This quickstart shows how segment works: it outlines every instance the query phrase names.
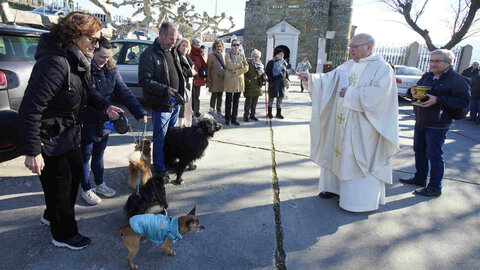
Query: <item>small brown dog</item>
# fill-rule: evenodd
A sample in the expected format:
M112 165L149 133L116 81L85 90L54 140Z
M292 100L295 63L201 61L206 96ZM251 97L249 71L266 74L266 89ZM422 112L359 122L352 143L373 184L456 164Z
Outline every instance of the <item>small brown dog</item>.
M187 233L203 229L203 226L201 226L199 220L195 215L195 206L187 215L176 218L172 218L168 216L157 214L146 214L134 216L129 220L129 224L120 228L116 233L122 236L123 240L129 251L127 258L128 266L133 270L137 269L137 265L134 265L133 260L139 249L140 240L145 237L156 243L162 244L162 248L165 252L165 255L175 256L175 252L171 248L173 243L181 239Z
M150 166L151 162L151 141L147 139L143 139L140 143L140 139L136 139L135 144L135 150L129 157L129 172L128 183L131 188L135 189L138 181L139 173L141 173L141 177L140 184L143 185L152 177L152 174ZM143 146L143 156L141 152Z

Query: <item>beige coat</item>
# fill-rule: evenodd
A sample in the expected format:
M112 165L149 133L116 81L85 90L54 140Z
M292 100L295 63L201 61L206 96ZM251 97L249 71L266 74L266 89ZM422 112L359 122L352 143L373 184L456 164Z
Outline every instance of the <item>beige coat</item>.
M238 92L244 92L245 85L244 84L244 73L248 72L249 66L244 55L239 53L237 54L230 52L231 53L226 53L225 58L225 62L227 70L225 74L224 84L224 88L225 92L235 93Z
M224 64L224 55L220 53L216 52L208 55L207 64L207 72L208 76L206 79L206 83L207 87L209 90L209 92L223 92L224 90L224 79L221 75L226 72L224 71L218 59L219 58L222 59L222 60ZM217 58L215 54L219 57Z

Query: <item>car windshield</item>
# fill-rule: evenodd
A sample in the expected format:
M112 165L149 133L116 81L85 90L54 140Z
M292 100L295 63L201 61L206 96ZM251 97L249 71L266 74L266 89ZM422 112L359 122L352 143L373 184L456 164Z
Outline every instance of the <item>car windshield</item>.
M34 56L36 51L39 37L26 37L20 36L0 35L0 61L30 61L34 60Z
M423 72L417 68L414 67L398 66L396 68L396 74L398 75L415 76L422 76L424 72Z

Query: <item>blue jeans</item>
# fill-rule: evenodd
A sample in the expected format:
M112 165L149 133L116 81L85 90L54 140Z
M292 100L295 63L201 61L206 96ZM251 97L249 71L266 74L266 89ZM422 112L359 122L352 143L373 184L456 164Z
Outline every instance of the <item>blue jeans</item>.
M104 165L104 161L103 156L107 145L108 139L108 135L106 135L98 142L83 142L82 140L81 147L82 158L83 168L83 175L80 182L81 186L84 191L91 189L89 178L90 172L90 166L93 173L96 185L99 185L103 183ZM90 164L90 158L92 159Z
M469 107L470 115L470 119L476 121L480 121L480 100L471 98L470 101Z
M179 111L180 106L177 105L173 107L172 112L164 112L152 111L153 130L153 136L154 140L153 147L153 157L154 171L158 173L165 171L164 156L163 145L164 147L164 140L169 126L170 127L174 127L176 124L178 119Z
M426 183L428 172L430 172L430 180L427 187L433 190L442 190L442 180L444 172L443 147L446 139L446 135L449 129L447 128L442 129L428 128L424 126L416 124L414 131L414 141L415 163L416 170L415 179L418 182Z

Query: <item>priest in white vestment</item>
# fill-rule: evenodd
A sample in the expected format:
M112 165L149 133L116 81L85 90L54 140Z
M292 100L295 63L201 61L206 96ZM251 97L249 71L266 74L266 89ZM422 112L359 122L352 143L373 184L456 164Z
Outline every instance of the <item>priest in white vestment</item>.
M392 158L399 150L398 125L398 103L396 82L394 72L389 64L380 56L373 53L374 40L369 34L358 34L351 39L349 50L352 59L327 74L315 74L301 73L300 76L312 98L312 116L310 124L311 144L310 154L312 161L321 166L319 185L320 197L328 198L339 195L339 206L347 211L357 212L372 211L378 209L378 204L385 204L385 183L392 184Z

